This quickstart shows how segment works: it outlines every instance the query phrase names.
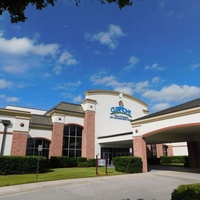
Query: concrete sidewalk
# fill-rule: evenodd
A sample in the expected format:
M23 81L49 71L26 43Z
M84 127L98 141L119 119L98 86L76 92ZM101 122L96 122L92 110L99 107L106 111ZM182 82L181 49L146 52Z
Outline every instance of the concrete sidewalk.
M161 200L166 200L170 199L171 193L178 185L183 184L200 183L200 169L192 170L187 170L187 172L182 171L172 171L172 168L164 170L154 167L150 172L146 173L135 174L131 174L112 176L105 176L90 178L74 179L54 181L42 182L33 183L13 186L0 187L0 199L4 198L9 199L11 195L13 200L14 199L12 195L19 195L16 199L20 199L20 195L26 195L26 194L34 192L35 194L40 193L46 192L45 196L49 195L49 200L54 199L53 195L56 194L58 189L70 190L78 188L76 189L84 194L86 187L91 188L87 190L96 191L95 199L109 199L106 193L100 198L98 193L100 189L102 191L108 191L106 190L112 191L112 200L119 199L120 195L126 195L127 199L134 200L134 199L141 200L154 200L152 199ZM123 194L123 193L119 191L119 188L123 188L127 190L127 192ZM79 199L77 193L75 197L71 194L72 195L70 199ZM85 200L89 199L86 193ZM79 198L84 200L84 195ZM65 199L60 197L56 199ZM134 193L134 198L132 194L132 193ZM124 200L124 197L120 198ZM51 191L53 193L50 195ZM98 188L98 190L95 189Z

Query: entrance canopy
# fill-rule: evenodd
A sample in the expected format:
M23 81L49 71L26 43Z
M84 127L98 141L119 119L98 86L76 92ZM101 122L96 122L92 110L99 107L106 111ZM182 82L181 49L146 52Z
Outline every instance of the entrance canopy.
M144 117L131 121L133 129L133 137L142 137L147 144L169 143L178 142L195 142L200 141L200 98L174 107L152 114L148 115Z

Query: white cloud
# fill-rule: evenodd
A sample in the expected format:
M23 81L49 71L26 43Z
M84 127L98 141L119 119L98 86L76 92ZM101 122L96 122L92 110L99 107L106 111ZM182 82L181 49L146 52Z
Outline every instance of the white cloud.
M70 65L74 65L77 64L77 60L73 57L75 56L70 53L66 51L64 52L60 55L60 56L58 60L58 63L70 66Z
M12 74L20 74L26 72L28 70L28 66L26 65L21 65L23 64L16 66L18 65L9 65L5 66L2 68L4 72L6 72Z
M6 102L18 102L19 100L19 98L15 97L7 97L5 98Z
M122 30L120 26L111 24L108 26L108 30L105 32L100 32L93 35L87 34L86 35L86 39L90 39L92 41L97 41L101 44L105 45L112 49L115 49L117 47L118 43L118 39L123 36L125 35Z
M155 77L152 79L152 83L159 83L160 81L160 77Z
M4 79L0 79L0 89L8 88L12 86L12 82L11 81L7 81Z
M47 72L42 76L47 79L48 78L52 77L52 74L51 74Z
M134 87L135 88L134 91L138 93L142 93L148 89L149 87L150 86L148 81L142 81L137 83L136 83Z
M19 101L19 98L17 97L9 97L3 94L0 94L0 99L2 99L6 102L15 102Z
M151 66L147 65L145 66L145 70L158 70L161 71L166 69L164 67L160 67L157 63L155 63Z
M133 95L135 92L140 93L146 90L146 89L149 85L148 81L138 82L139 83L131 82L119 82L116 78L116 77L111 75L109 76L104 76L104 77L98 74L94 74L96 75L91 76L90 80L91 80L93 85L102 85L108 87L110 87L116 91L123 92L127 94Z
M6 98L5 97L5 95L4 94L0 94L0 99Z
M168 103L159 103L154 105L151 107L151 109L154 113L155 112L166 109L172 106Z
M126 72L127 71L134 68L135 66L139 61L139 59L137 57L133 56L131 56L128 61L128 66L127 66L123 68Z
M190 69L194 70L198 68L200 68L200 63L196 63L198 64L194 64L190 66Z
M71 82L65 83L61 85L57 85L52 89L57 89L55 90L62 89L70 89L70 90L75 88L81 85L81 81L76 81L78 82Z
M35 44L35 41L25 37L21 38L12 37L14 38L10 39L3 38L3 36L1 33L0 38L0 52L1 52L13 55L24 55L30 53L37 55L42 55L40 56L49 55L55 55L57 52L59 47L58 44L54 43L55 44L38 44L40 45Z
M54 70L55 74L58 75L60 74L62 70L62 66L58 65L56 65L53 70Z
M185 85L181 86L175 84L171 84L173 85L163 87L160 91L152 90L148 90L145 92L144 92L142 96L148 98L152 101L162 102L174 102L172 101L178 102L185 101L191 99L198 98L200 95L200 87L192 86Z
M77 95L79 96L75 96L73 99L74 104L75 103L79 103L83 101L83 99L81 95Z

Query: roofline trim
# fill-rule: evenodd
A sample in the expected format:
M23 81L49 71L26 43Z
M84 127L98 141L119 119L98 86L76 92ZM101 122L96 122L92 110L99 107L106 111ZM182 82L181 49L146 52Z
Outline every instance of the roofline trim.
M131 100L133 100L141 104L146 107L149 107L147 106L149 105L144 102L128 94L122 92L109 90L88 90L85 92L85 96L96 95L112 95L119 96L120 93L123 93L123 96Z
M173 118L185 116L191 114L193 114L200 113L200 106L193 108L179 111L165 114L153 117L151 117L144 119L139 120L141 119L136 120L138 119L131 121L132 128L133 127L135 127L139 125L140 126L141 124L154 122L163 120Z

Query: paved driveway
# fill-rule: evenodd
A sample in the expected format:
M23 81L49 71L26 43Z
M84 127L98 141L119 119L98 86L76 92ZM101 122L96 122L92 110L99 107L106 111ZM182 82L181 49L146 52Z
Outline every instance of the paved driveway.
M181 184L200 183L200 170L193 171L189 172L179 171L180 172L167 170L168 171L162 171L158 169L154 169L147 173L139 174L132 174L122 175L107 177L102 177L88 178L68 180L45 182L14 186L0 187L0 199L9 200L54 200L171 200L171 193L177 186Z

